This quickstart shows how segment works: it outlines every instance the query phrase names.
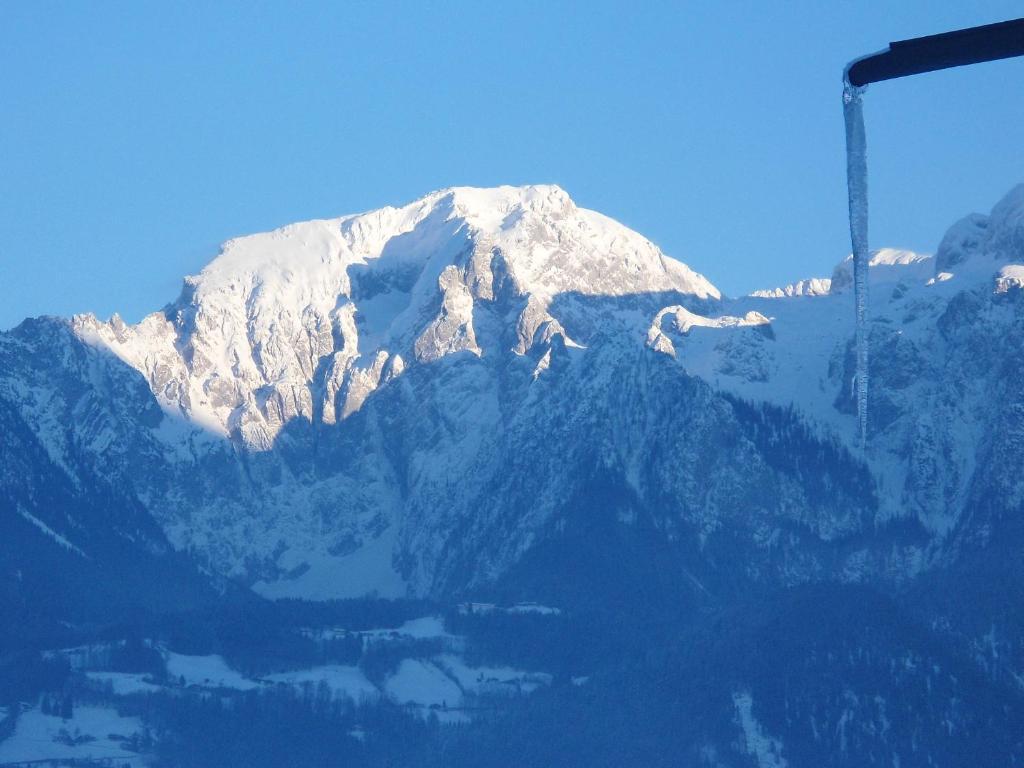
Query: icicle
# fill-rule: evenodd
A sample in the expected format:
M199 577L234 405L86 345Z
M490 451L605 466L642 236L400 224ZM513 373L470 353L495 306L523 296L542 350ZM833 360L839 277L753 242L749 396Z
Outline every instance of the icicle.
M868 272L869 266L866 140L862 104L863 88L858 88L845 81L843 98L846 135L849 218L854 268L854 285L856 312L856 392L859 433L862 448L867 446L868 366L868 336L866 312L868 301Z

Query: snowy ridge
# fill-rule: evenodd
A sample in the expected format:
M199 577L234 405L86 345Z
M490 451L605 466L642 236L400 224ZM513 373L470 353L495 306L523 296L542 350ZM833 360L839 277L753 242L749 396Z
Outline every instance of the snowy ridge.
M749 296L757 298L787 298L797 296L818 296L827 295L831 289L831 278L809 278L771 289L761 289L753 291Z
M872 286L901 281L925 281L934 275L935 270L932 256L911 251L887 248L883 248L872 252L869 262L869 282ZM828 293L839 293L853 287L853 256L851 255L837 265L829 282Z
M872 289L869 323L872 380L879 386L870 399L884 414L869 421L870 459L879 483L882 518L902 516L911 508L929 530L944 536L953 529L970 492L978 446L983 444L984 426L997 417L990 407L991 391L1004 387L1000 363L1013 357L996 349L1012 349L1016 321L1014 312L998 303L998 297L1016 290L1024 273L1018 265L1024 252L1024 184L1011 191L987 217L976 213L953 226L942 240L935 257L893 248L872 252L868 279ZM761 292L725 303L725 309L735 315L755 311L771 317L772 343L726 324L709 337L693 336L676 356L687 371L746 399L796 407L814 423L853 447L855 433L851 430L853 365L851 357L852 256L836 266L828 294L809 302L780 299L778 292ZM946 382L955 382L961 394L951 401L945 391ZM971 314L957 319L964 306L972 307ZM975 372L966 381L962 370ZM981 331L987 339L979 346Z
M658 312L647 334L647 345L657 351L675 356L675 346L671 337L688 336L692 328L732 328L768 326L770 322L769 318L755 311L747 312L743 317L723 316L712 318L697 314L681 306L676 305L665 308Z

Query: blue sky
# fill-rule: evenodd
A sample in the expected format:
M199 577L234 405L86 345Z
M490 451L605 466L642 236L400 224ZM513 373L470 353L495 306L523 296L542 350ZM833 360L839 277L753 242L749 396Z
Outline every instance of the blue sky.
M507 3L0 3L0 329L28 315L119 312L131 321L177 297L182 275L199 270L224 239L296 221L403 203L446 185L552 182L563 185L580 205L600 210L635 228L733 295L807 276L825 275L848 250L839 77L844 62L894 40L1022 16L1020 2L557 3ZM873 86L866 97L871 182L872 243L932 251L946 226L973 209L985 211L1024 176L1024 61L982 65Z

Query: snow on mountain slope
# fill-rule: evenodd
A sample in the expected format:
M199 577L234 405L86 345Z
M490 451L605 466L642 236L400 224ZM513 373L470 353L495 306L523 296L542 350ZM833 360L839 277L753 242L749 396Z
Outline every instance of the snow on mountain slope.
M87 316L34 322L0 337L0 388L68 475L121 478L179 548L268 595L318 597L455 593L501 580L535 552L571 546L574 531L591 526L608 538L654 536L678 558L691 585L736 583L736 570L757 583L792 583L814 578L903 578L928 564L960 526L980 476L1012 498L1021 484L991 457L1010 451L1016 428L993 404L993 392L1015 400L1012 350L1020 344L1023 186L985 216L971 216L949 231L935 258L889 249L872 258L872 448L863 458L855 447L851 382L853 311L845 261L829 281L812 281L740 299L724 299L707 280L611 219L580 208L557 186L446 189L400 208L301 224L230 241L170 306L134 325ZM917 523L896 536L872 533L895 517Z
M285 423L294 418L332 423L356 411L369 393L398 374L410 360L425 362L462 351L484 355L474 302L493 300L500 289L528 298L519 317L518 351L525 352L542 326L557 327L546 310L558 294L617 296L647 292L677 292L716 300L720 294L706 279L661 253L652 243L608 218L580 208L557 186L445 189L399 209L387 208L361 215L292 225L275 231L232 240L198 276L188 278L179 302L130 328L116 317L106 324L86 315L75 319L78 334L108 348L146 376L166 409L220 435L232 435L248 448L267 450Z
M663 254L643 237L600 214L580 208L557 186L446 189L400 208L292 225L275 231L231 240L199 275L188 278L179 300L135 325L78 315L70 322L74 335L92 349L111 354L144 376L164 413L134 437L115 440L126 464L164 456L163 466L132 469L138 493L177 546L197 551L224 572L245 578L270 595L347 596L374 590L391 595L404 593L406 582L393 567L394 549L411 496L434 493L466 470L507 417L499 383L505 366L528 367L534 380L585 339L630 327L641 340L648 314L662 303L704 305L720 298L708 280ZM395 456L411 425L361 421L339 430L376 391L423 365L431 368L416 405L444 414L444 445ZM462 355L491 361L468 375L444 373ZM618 300L619 308L596 311L590 304ZM467 495L478 481L462 478Z
M870 260L872 373L870 447L867 457L879 484L882 518L911 516L938 535L948 534L959 521L999 414L993 399L1013 380L1014 350L1021 340L1020 263L1024 257L1024 184L1007 195L987 217L976 213L955 225L943 239L936 257L889 249L878 250ZM723 311L738 315L755 312L770 318L771 339L729 323L694 334L672 352L687 371L741 397L796 407L822 429L853 447L852 352L852 278L850 257L837 266L827 295L779 301L778 294L762 293L724 303Z
M887 248L883 248L873 252L869 261L871 286L901 282L927 280L935 274L934 263L931 256L910 251ZM853 289L853 257L849 256L837 265L829 282L829 293L837 293Z

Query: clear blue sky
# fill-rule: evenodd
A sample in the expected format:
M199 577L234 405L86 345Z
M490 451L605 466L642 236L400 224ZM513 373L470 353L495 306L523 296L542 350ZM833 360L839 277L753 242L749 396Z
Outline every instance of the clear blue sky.
M182 275L199 270L226 238L298 221L402 203L445 185L553 182L564 186L579 204L605 212L641 232L733 295L807 276L825 275L848 250L839 77L844 62L893 40L1024 15L1021 2L858 2L668 3L642 2L290 3L48 3L7 1L0 12L0 329L28 315L118 311L131 321L177 297ZM1024 61L984 65L872 86L866 100L872 189L872 243L932 251L948 223L973 210L986 210L1015 183L1024 181Z

